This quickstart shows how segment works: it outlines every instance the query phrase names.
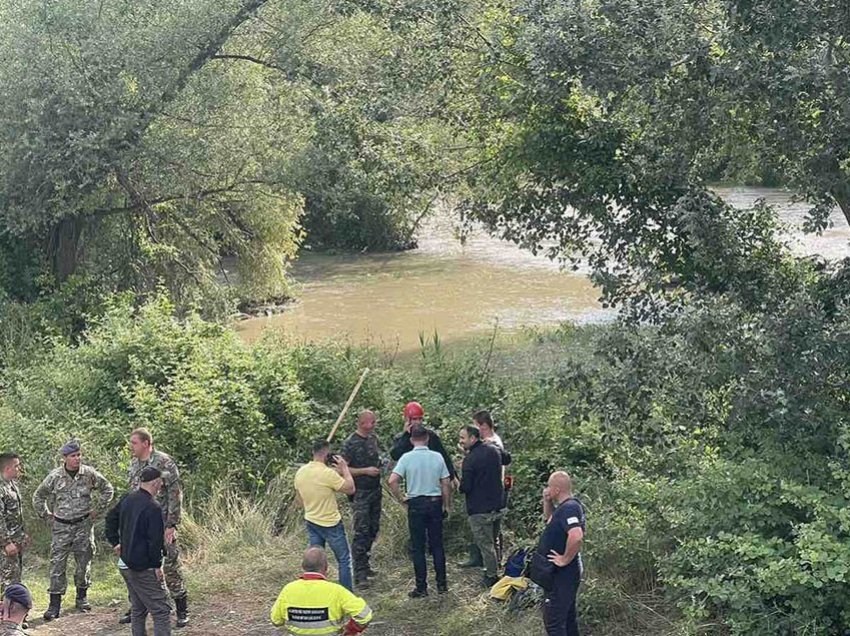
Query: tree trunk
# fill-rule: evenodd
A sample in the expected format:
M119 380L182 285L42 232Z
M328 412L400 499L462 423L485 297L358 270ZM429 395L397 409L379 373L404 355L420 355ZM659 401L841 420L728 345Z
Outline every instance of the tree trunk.
M65 281L74 274L77 268L79 253L79 245L83 227L83 223L79 218L70 217L62 220L50 231L48 250L53 275L56 281L60 283Z

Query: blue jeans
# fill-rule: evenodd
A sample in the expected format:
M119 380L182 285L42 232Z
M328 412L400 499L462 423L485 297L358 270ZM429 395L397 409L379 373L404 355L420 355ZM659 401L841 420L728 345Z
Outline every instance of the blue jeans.
M337 560L339 572L339 583L353 592L353 581L351 551L346 536L344 527L341 521L334 526L328 527L320 526L309 521L306 521L309 545L325 548L326 542L330 547Z

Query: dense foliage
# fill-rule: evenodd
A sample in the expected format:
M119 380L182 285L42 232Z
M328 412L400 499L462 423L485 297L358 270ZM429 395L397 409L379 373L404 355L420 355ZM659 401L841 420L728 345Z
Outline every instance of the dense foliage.
M0 444L22 451L33 474L38 475L54 462L56 448L69 434L80 436L90 457L121 484L127 432L135 425L150 425L161 447L173 453L184 468L190 493L197 504L223 477L259 494L278 471L304 458L307 440L326 431L364 365L373 369L354 406L378 409L385 444L396 431L401 404L414 397L426 403L430 421L450 442L475 407L492 407L515 458L512 470L517 480L510 521L512 536L520 543L532 540L539 525L539 494L546 475L556 467L571 470L591 519L587 550L590 583L586 595L588 621L610 619L615 595L663 595L681 608L680 628L715 622L742 634L838 633L848 625L847 568L850 422L845 388L850 381L850 311L846 268L789 263L778 285L797 280L794 293L766 293L760 308L730 292L690 303L677 316L656 327L614 326L539 333L516 349L492 351L487 341L463 353L451 353L438 341L423 344L422 356L400 365L372 350L328 345L299 344L275 337L248 348L226 329L196 318L175 321L170 304L162 299L134 311L128 303L115 302L76 348L57 342L33 355L7 358L0 408Z
M450 125L435 125L435 111L448 94L442 42L451 36L452 21L348 3L187 0L170 4L154 2L21 2L0 6L0 105L4 114L0 122L0 293L28 302L77 277L102 294L128 290L144 296L164 285L181 308L199 305L216 314L234 296L250 299L286 296L285 270L301 244L354 249L393 249L410 245L419 220L428 213L452 164L438 150L451 141ZM235 257L236 276L223 268L223 257Z
M811 204L810 229L824 229L833 203L850 216L847 10L843 3L788 0L365 1L183 0L176 3L59 1L0 4L0 446L19 450L37 477L55 462L55 449L72 434L116 483L123 483L128 430L146 424L183 467L191 499L198 503L223 479L260 496L269 480L304 455L306 440L326 430L364 365L373 369L355 406L379 410L385 444L406 399L422 399L432 423L450 440L476 407L492 407L516 460L511 529L517 542L531 542L539 525L539 490L549 470L565 467L574 474L590 518L585 616L591 623L623 608L622 597L666 601L665 620L682 633L841 634L849 630L850 466L850 264L795 259L783 244L770 208L732 209L705 187L713 177L780 177ZM590 267L606 302L621 304L625 321L602 328L540 334L507 355L484 347L453 356L435 338L413 364L400 365L372 350L269 339L249 348L225 327L199 318L229 308L232 298L286 295L286 267L301 245L388 250L412 244L420 220L440 200L462 200L461 213L529 249ZM237 257L239 281L226 281L225 256Z

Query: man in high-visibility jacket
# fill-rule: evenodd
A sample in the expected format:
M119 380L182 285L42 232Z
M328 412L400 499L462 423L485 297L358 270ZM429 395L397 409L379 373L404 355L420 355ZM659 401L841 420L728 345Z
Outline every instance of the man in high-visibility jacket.
M343 635L350 636L364 631L372 618L372 611L364 600L341 585L326 579L328 567L327 555L322 548L314 546L307 549L302 560L303 573L299 579L286 585L281 592L271 611L271 621L289 635Z

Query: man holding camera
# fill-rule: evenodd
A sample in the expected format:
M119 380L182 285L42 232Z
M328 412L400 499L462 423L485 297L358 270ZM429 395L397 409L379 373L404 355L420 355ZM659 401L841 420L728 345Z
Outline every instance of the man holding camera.
M330 456L330 445L325 439L319 439L312 444L312 461L299 468L295 476L294 483L298 498L304 508L304 516L307 530L309 545L324 548L328 543L336 558L339 570L339 583L349 590L353 592L353 578L351 552L336 499L337 492L352 496L356 490L353 477L346 461L340 456ZM329 462L334 468L328 467Z

